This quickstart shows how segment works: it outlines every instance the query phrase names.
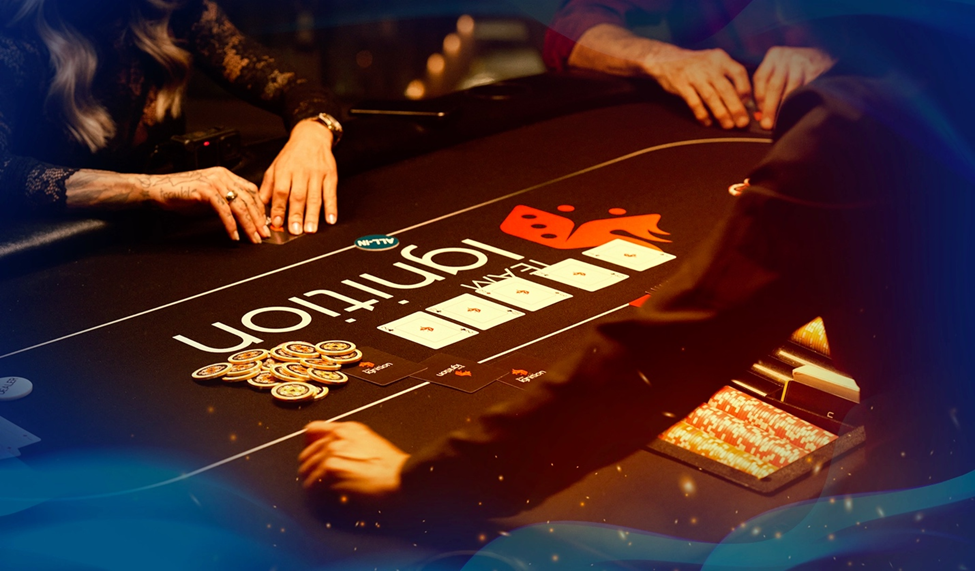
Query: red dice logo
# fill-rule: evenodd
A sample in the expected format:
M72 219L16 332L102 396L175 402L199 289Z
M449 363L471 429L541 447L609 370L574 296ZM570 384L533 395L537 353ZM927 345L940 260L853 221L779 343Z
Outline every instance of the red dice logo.
M524 205L518 205L513 209L502 223L500 229L507 234L558 249L571 249L592 248L618 238L637 244L658 249L651 241L668 243L671 241L660 237L670 235L658 227L661 216L657 214L651 214L632 216L622 216L625 210L614 208L609 210L615 217L588 221L577 227L573 221L565 217Z

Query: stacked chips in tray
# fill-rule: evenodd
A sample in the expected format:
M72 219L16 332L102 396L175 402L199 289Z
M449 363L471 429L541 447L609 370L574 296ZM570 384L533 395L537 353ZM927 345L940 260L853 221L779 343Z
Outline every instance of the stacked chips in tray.
M330 387L342 385L348 382L348 376L341 372L343 366L352 365L360 361L363 355L352 342L337 340L331 340L314 344L298 341L285 342L271 349L248 349L230 356L227 361L204 366L193 373L192 378L199 381L211 381L219 379L228 384L246 384L258 390L269 390L274 398L281 403L294 404L323 399L327 396Z
M763 478L831 442L837 438L834 434L731 387L724 387L708 401L659 436L664 441L759 478Z

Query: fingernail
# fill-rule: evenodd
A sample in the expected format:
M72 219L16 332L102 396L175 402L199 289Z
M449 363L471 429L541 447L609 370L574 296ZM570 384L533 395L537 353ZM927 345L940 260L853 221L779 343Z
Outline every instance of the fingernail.
M771 129L773 125L771 120L769 119L763 119L761 123L761 125L764 129L769 130Z
M298 222L294 222L291 226L291 230L292 234L297 235L301 233L301 226Z
M327 222L330 224L335 224L337 218L335 214L328 214L327 217Z
M239 241L239 233L236 231L235 230L231 236L233 241Z
M739 117L739 118L736 123L739 128L743 128L748 126L750 120L746 117Z
M283 219L281 216L277 216L273 218L273 220L272 225L276 227L281 228L283 225Z
M316 232L317 228L316 224L310 222L305 224L305 232L309 233L313 233Z
M252 236L254 241L254 243L260 243L262 242L262 238L259 233L255 231Z

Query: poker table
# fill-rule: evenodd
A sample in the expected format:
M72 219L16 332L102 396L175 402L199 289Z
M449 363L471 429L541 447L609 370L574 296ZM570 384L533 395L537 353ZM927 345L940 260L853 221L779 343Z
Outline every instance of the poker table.
M509 82L486 97L469 97L454 124L363 123L362 133L401 133L382 140L370 163L364 136L352 129L340 189L339 224L280 244L231 244L211 219L150 224L146 234L118 233L45 263L19 266L0 281L0 375L28 378L34 391L23 399L0 403L0 416L40 438L6 463L18 489L32 489L1 520L36 539L47 533L85 537L68 548L94 567L104 563L104 549L116 549L117 557L161 557L160 561L231 567L255 563L283 568L457 568L476 550L516 528L550 521L584 522L705 542L719 542L740 524L771 510L816 497L856 452L773 493L759 493L646 449L589 476L545 502L511 518L454 527L454 533L421 529L388 531L379 511L350 519L311 508L296 476L303 426L316 419L338 419L364 422L408 453L465 424L488 407L530 389L530 383L494 381L472 392L409 377L383 386L354 378L321 400L288 407L244 384L194 382L190 373L245 346L270 348L286 341L348 340L417 363L442 352L490 367L517 353L549 368L579 349L594 322L635 314L634 302L662 284L735 203L727 187L743 180L769 147L769 135L701 127L681 105L653 87L588 77L542 76ZM483 329L431 309L464 294L487 300L482 290L512 277L562 293L534 307L517 307L502 296L490 300L509 309L507 320ZM630 268L589 251L612 240L657 248L676 258L643 270ZM452 333L427 344L387 330L390 324L418 314L439 319ZM569 270L593 267L609 280L591 288L541 271L569 260ZM394 249L370 251L355 247L357 237L387 234L400 242ZM273 144L257 151L248 176L255 179L273 155ZM22 557L63 562L56 556L24 551ZM114 530L113 540L97 534L100 529Z

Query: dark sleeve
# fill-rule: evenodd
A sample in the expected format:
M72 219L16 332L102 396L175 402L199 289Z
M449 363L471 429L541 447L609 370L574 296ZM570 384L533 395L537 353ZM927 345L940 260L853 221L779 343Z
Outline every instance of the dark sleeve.
M298 75L295 70L278 59L266 48L241 33L228 18L223 10L212 0L191 0L174 18L173 23L178 35L186 34L195 65L234 95L256 106L277 114L283 118L289 131L298 121L325 112L339 117L341 109L333 95L322 87L313 84Z
M48 65L39 50L22 42L0 37L0 202L3 206L6 216L22 213L62 209L66 201L65 183L78 169L58 167L27 157L13 154L13 138L17 121L22 121L25 102L46 97L40 76L40 70L46 70Z
M547 31L544 45L543 58L549 68L561 71L567 67L567 61L579 38L592 27L601 24L610 24L626 28L635 19L645 19L650 20L659 19L672 3L667 0L565 0L552 22Z
M634 453L787 338L789 333L818 315L826 315L834 304L830 248L822 229L837 227L845 208L832 203L812 201L822 175L808 184L794 177L785 182L802 186L795 198L773 178L792 166L809 172L820 160L805 144L809 136L842 134L830 119L821 117L813 106L753 174L753 184L736 202L732 212L637 315L598 326L589 345L566 370L529 389L520 399L495 406L476 422L410 457L403 471L403 492L416 509L441 505L489 516L507 514L528 508L592 472Z

